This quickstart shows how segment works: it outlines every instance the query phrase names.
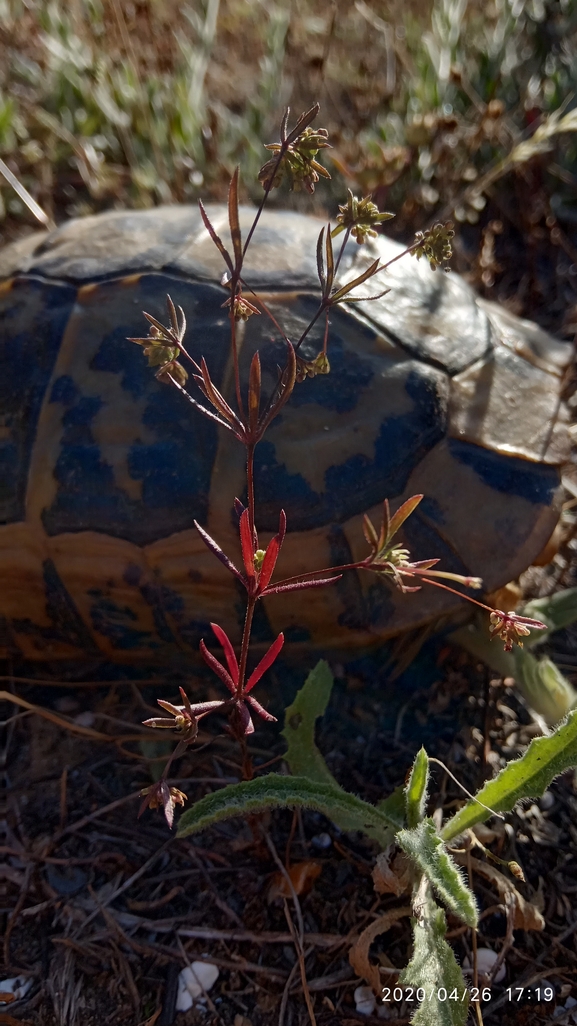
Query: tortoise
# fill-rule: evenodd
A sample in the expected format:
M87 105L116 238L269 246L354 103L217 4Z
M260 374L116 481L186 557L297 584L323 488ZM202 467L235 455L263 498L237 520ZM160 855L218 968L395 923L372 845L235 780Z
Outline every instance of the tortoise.
M194 206L168 206L139 212L109 212L74 220L6 247L0 254L0 465L0 608L3 654L50 661L103 656L117 662L164 663L195 650L213 620L239 640L243 606L230 575L206 548L192 524L196 518L234 558L239 543L231 503L244 487L244 449L233 437L195 411L175 389L157 381L130 337L144 334L143 309L164 320L167 292L188 317L187 347L195 358L205 355L214 380L230 392L230 348L222 263ZM281 506L287 511L288 533L277 571L283 577L365 556L361 515L377 518L385 496L396 506L415 492L426 496L404 528L412 558L441 557L444 570L482 576L489 592L519 575L542 549L558 521L561 473L567 442L567 412L559 394L571 347L478 295L460 276L437 272L407 256L365 286L367 296L388 285L390 292L378 300L333 309L330 324L330 374L302 382L255 452L256 520L263 537L276 530ZM405 596L374 575L350 572L335 585L307 592L305 603L283 594L260 604L254 637L263 642L284 630L287 641L343 649L385 639L440 615L454 605L454 597L432 588ZM262 295L290 338L297 337L317 306L315 245L321 222L312 216L277 210L264 213L245 263L244 277ZM286 351L269 318L250 319L241 344L245 362L258 345L266 372L272 374ZM348 244L341 267L342 282L358 274L377 254L384 262L400 252L399 244L383 236L364 247ZM226 208L214 205L208 211L218 233L226 232ZM245 233L254 213L243 207L240 224ZM313 356L320 347L314 332L307 343Z

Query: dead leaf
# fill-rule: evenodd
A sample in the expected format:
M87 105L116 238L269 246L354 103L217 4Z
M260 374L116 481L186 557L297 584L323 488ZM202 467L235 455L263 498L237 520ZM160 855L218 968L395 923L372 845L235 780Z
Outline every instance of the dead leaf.
M349 962L355 973L363 978L373 989L377 996L381 993L382 986L378 967L369 961L369 949L376 937L385 932L397 921L403 917L412 915L412 910L409 906L389 911L385 913L363 930L349 951Z
M398 897L407 892L411 888L412 878L409 862L405 854L397 849L395 853L395 846L391 845L377 856L376 863L372 873L373 882L375 891L379 894L391 893Z
M535 905L525 899L519 892L510 879L489 863L483 862L475 858L471 858L471 864L472 870L490 881L496 888L503 903L509 894L515 903L515 909L514 928L528 930L543 930L545 926L545 921L541 913ZM455 858L461 865L466 866L467 862L466 856L459 855Z
M293 864L288 870L288 875L295 891L298 896L308 893L312 888L314 881L319 877L323 865L310 859L302 862ZM269 890L267 900L270 902L280 897L289 899L293 894L283 873L277 872L273 878Z

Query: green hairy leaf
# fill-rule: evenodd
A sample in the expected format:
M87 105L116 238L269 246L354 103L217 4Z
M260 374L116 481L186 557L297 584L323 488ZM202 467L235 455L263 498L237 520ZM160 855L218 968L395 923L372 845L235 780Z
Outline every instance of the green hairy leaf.
M374 839L383 847L390 843L394 834L389 820L373 806L339 789L333 785L314 782L306 778L270 774L263 777L231 785L204 797L180 817L177 836L182 837L205 829L221 821L238 816L242 817L273 808L310 808L323 814L343 830L360 830Z
M330 772L321 753L315 744L315 721L324 714L327 707L334 681L328 662L320 660L310 673L291 705L285 712L285 725L282 734L288 745L285 758L293 775L306 777L310 780L333 785L337 789L342 790Z
M425 749L421 748L415 759L408 784L405 792L407 824L409 828L417 827L424 817L426 804L429 773L429 761Z
M319 783L332 785L340 794L348 794L335 780L315 742L315 722L326 711L334 681L327 661L320 660L309 674L290 707L285 710L285 727L281 733L287 742L286 760L293 775L305 777ZM402 787L377 804L377 811L397 828L404 826L405 798ZM337 824L341 829L351 831L359 829L356 815L348 822L343 812Z
M405 814L406 810L405 787L400 784L388 797L377 802L376 808L386 816L398 828L403 828L406 824L406 819Z
M533 739L524 755L520 759L509 762L494 780L488 782L477 794L477 799L490 809L499 812L509 812L520 799L540 797L554 778L561 773L577 765L577 710L570 713L566 721L548 736ZM449 841L476 823L489 818L492 813L474 801L470 801L447 822L441 832L442 839Z
M452 949L445 940L446 922L444 913L436 904L429 893L424 904L419 909L419 918L413 921L414 950L412 959L400 975L399 982L403 987L424 988L425 999L418 1008L412 1020L412 1026L465 1026L469 1002L467 986Z
M474 895L465 884L458 868L445 849L443 841L437 833L432 819L425 819L412 829L399 831L397 841L407 855L411 857L431 883L438 895L450 911L472 927L476 927L478 916Z

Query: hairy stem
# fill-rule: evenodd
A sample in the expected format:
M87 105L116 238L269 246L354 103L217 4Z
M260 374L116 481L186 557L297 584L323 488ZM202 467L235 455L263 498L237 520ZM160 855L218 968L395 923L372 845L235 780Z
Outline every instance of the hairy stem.
M237 342L236 333L235 306L235 299L239 280L234 274L230 282L232 300L230 310L231 334L231 346L234 366L235 388L237 403L240 416L244 420L244 411L241 392Z
M247 479L247 505L249 517L249 524L252 538L255 528L255 507L254 484L254 456L255 444L248 443L246 447L247 457L246 467Z
M247 606L241 646L237 692L238 696L242 694L245 682L247 661L250 642L250 637L253 617L257 599L254 596L248 595Z

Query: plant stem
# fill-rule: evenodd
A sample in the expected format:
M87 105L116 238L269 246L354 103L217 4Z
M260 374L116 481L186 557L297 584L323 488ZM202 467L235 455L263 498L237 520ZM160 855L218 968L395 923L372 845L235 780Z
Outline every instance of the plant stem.
M247 477L247 503L249 518L249 524L251 532L251 537L255 529L255 509L254 486L254 457L255 443L250 443L246 445L247 457L246 467Z
M239 411L241 418L245 418L240 385L240 379L236 333L235 306L235 300L239 279L234 274L230 282L232 300L230 310L231 334L231 347L233 356L235 383L236 398Z
M241 648L239 667L239 673L237 689L237 694L242 694L245 682L246 670L252 623L257 598L249 595L247 601L247 605Z

